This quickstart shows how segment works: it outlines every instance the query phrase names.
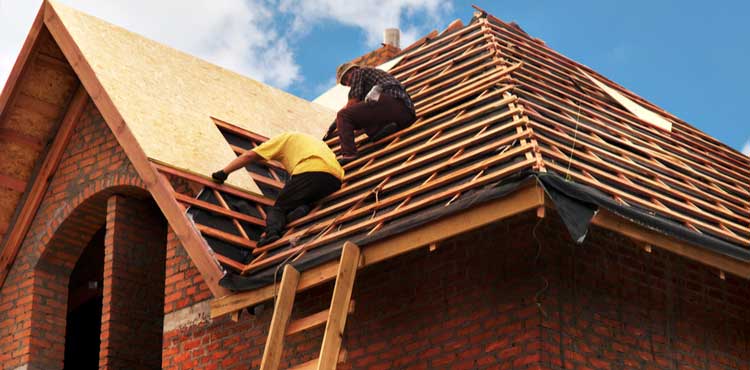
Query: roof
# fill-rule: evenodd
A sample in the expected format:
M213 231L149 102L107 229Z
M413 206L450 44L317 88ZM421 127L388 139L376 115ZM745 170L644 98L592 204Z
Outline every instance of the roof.
M204 178L234 158L233 150L220 133L216 123L226 118L238 126L271 136L289 129L315 134L325 131L334 115L332 111L279 90L170 48L55 2L45 1L40 9L0 98L0 153L17 159L0 164L0 234L4 234L0 264L0 285L3 282L45 192L48 177L53 174L76 115L90 96L211 289L217 295L226 293L217 284L222 272L209 247L181 210L172 193L171 186L157 171L155 165L176 169ZM237 172L231 176L224 187L263 198L258 187L247 173Z
M269 136L292 130L318 135L326 129L334 117L334 112L282 91L179 51L55 2L50 2L52 7L113 102L147 156L152 160L195 173L206 175L222 167L235 156L220 134L211 117L229 121L243 128ZM244 173L238 172L230 177L229 183L246 190L257 192L257 188Z
M507 216L544 205L544 195L528 182L528 174L560 177L621 207L677 226L691 235L674 248L707 248L695 236L717 239L746 253L750 248L750 159L582 65L554 51L516 27L486 14L477 14L467 26L454 23L444 32L436 32L407 48L389 71L399 78L414 99L418 118L414 125L372 144L359 137L361 158L347 165L343 188L320 202L309 215L292 223L283 239L258 249L255 242L265 224L264 206L270 205L287 177L275 163L249 167L249 176L265 195L247 187L215 184L208 179L203 158L170 159L175 152L163 151L143 136L153 132L144 122L171 130L155 133L163 145L195 147L191 144L164 138L196 134L208 144L228 149L227 161L287 127L285 120L301 112L321 112L321 126L311 133L322 133L332 117L321 108L147 40L70 9L45 2L23 50L37 47L48 29L68 63L90 95L215 296L230 293L218 284L227 270L223 281L267 276L285 262L323 264L348 240L360 242L368 264L397 254L396 250L383 251L382 245L423 245ZM655 126L623 107L601 84L672 124L671 132ZM107 33L136 59L123 64L122 52L101 44ZM4 90L5 105L9 91L23 90L23 78ZM617 229L634 236L628 220L619 220ZM693 257L710 264L721 251ZM32 64L22 55L13 72ZM742 276L749 276L747 261L742 260ZM340 149L336 138L327 142L336 152ZM161 80L158 73L172 74L175 79ZM272 282L261 278L255 287ZM143 73L143 79L132 78L133 73ZM398 239L412 232L410 240ZM287 107L296 113L279 112Z
M270 282L265 275L276 270L279 264L321 255L315 251L333 250L348 240L371 242L386 230L421 226L416 220L440 210L444 216L464 208L462 201L522 173L553 174L590 189L620 207L670 222L688 233L713 238L747 252L750 247L750 159L588 68L556 52L515 26L485 14L473 19L470 24L446 33L406 52L389 71L403 82L415 102L418 119L414 125L373 144L361 142L361 157L345 167L347 174L342 189L320 202L310 215L291 223L284 239L258 249L254 244L264 217L251 201L226 200L227 211L209 210L209 203L218 208L230 195L207 189L195 200L182 197L202 232L228 271L259 281L245 285L254 289ZM670 133L631 112L599 85L606 86L673 125ZM246 143L237 148L238 153L253 147L252 133L237 130L227 138L238 143L244 135ZM338 152L337 138L327 143ZM238 212L254 219L239 219Z

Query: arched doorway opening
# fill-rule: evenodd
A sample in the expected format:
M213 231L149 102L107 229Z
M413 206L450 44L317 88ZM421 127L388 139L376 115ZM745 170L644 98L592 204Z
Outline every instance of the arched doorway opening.
M103 293L104 254L105 250L104 241L106 228L102 226L96 233L83 251L71 274L68 286L68 296L66 322L64 369L95 369L99 367L99 358Z

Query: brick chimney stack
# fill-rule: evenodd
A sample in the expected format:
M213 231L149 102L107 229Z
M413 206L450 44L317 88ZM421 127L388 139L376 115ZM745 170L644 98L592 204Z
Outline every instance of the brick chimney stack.
M388 28L384 30L384 39L383 44L393 46L400 49L400 30L397 28Z

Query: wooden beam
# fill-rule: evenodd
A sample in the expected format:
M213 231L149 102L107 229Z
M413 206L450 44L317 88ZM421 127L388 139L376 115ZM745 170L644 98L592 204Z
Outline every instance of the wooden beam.
M238 212L223 208L207 202L196 199L180 193L175 193L174 195L179 202L215 213L221 215L264 227L267 225L264 220Z
M354 283L360 259L360 248L351 242L345 242L336 275L336 281L331 302L327 324L325 330L318 363L317 370L335 370L337 364L347 316Z
M211 227L206 225L196 224L196 226L201 233L208 236L242 247L249 249L253 249L257 246L255 242Z
M174 190L165 177L161 175L148 158L101 83L71 35L62 22L51 3L44 1L44 23L47 27L89 94L109 127L164 215L214 296L223 296L231 292L219 285L219 281L223 276L223 270L208 245L187 217L174 196Z
M152 162L160 172L176 176L222 192L261 204L270 206L274 205L274 200L264 196L245 192L244 190L240 190L226 184L218 184L201 175L197 175L186 171L173 168L161 163Z
M62 158L63 153L72 135L73 130L83 111L88 100L88 95L83 87L79 86L68 106L67 110L47 153L42 165L33 179L33 184L29 191L13 226L0 255L0 288L4 283L5 279L26 235L51 180ZM20 191L25 191L25 186Z
M0 174L0 187L4 187L18 192L24 192L26 188L27 182L23 180L13 177Z
M284 268L278 296L276 302L262 359L260 370L274 370L278 369L283 349L283 342L289 318L290 318L299 280L300 273L290 265L286 265Z
M225 121L215 117L211 117L219 129L247 138L247 139L261 143L266 141L269 139L264 136L234 125Z
M736 275L745 279L750 279L750 263L741 261L737 259L716 253L700 246L696 246L667 236L640 226L608 211L601 209L592 220L592 224L605 228L626 236L643 243L661 248L671 252Z
M428 245L510 217L534 209L545 204L543 190L535 184L526 186L505 197L484 203L447 217L436 220L420 227L369 245L362 246L362 253L364 262L362 267L371 265ZM274 294L274 286L268 286L254 290L237 293L219 298L211 302L211 317L215 318L267 300L272 298ZM338 261L332 261L303 272L300 279L298 290L305 290L321 284L334 278L337 270Z

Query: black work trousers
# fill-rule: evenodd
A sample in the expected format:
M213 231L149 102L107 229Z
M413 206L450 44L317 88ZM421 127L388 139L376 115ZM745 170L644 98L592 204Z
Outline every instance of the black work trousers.
M398 125L398 129L402 129L412 124L415 119L413 112L409 109L403 101L390 96L390 95L383 93L377 102L360 102L339 111L336 119L336 123L340 138L342 151L343 156L351 156L357 154L354 131L357 129L363 129L370 138L384 126L390 122L394 122Z
M306 205L310 206L319 200L336 191L341 188L341 181L336 177L328 173L322 172L308 172L291 176L281 191L273 207L267 208L266 231L267 235L281 235L287 223L287 214L300 206Z

